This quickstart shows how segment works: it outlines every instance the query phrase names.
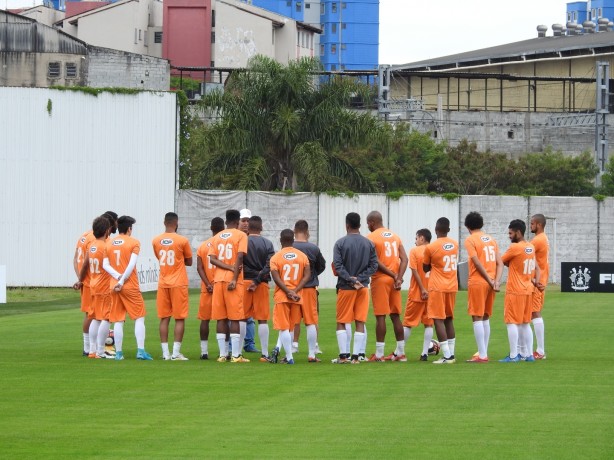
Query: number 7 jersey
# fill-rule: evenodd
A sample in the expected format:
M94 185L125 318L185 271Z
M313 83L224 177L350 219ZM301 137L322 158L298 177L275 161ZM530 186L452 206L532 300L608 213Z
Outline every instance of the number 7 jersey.
M448 237L441 237L426 246L424 253L424 259L423 263L426 265L431 265L431 269L429 279L428 291L451 292L458 292L457 268L459 249L458 241Z

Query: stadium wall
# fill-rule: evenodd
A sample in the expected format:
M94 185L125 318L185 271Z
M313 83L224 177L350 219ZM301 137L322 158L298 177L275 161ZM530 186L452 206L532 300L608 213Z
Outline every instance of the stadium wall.
M134 236L142 241L140 270L145 277L158 269L152 259L151 239L163 230L162 222L165 213L174 209L177 120L175 93L143 92L135 94L113 94L103 92L96 97L82 92L63 91L46 88L22 88L0 87L0 182L2 189L0 196L0 265L6 265L7 286L70 286L76 279L72 265L76 241L83 232L90 228L93 218L108 210L135 217Z
M597 201L590 197L463 196L452 200L432 196L406 195L396 200L381 194L356 195L352 197L302 193L290 194L267 192L228 192L177 190L177 211L180 217L180 232L189 238L195 251L210 234L209 227L211 219L217 216L224 217L226 209L246 207L263 219L264 228L263 235L273 241L275 248L279 249L279 232L285 228L292 228L295 221L302 218L310 223L311 241L319 245L330 267L334 242L345 234L344 216L349 212L358 212L363 219L362 234L368 234L364 218L370 211L377 210L381 212L388 227L399 234L407 251L413 246L415 232L421 228L429 228L433 233L435 221L443 215L451 220L451 237L461 240L461 261L468 260L462 242L469 235L463 224L465 215L471 211L478 211L483 215L485 222L484 230L492 234L498 241L502 252L509 246L507 227L511 220L519 218L528 222L532 214L542 213L548 217L546 229L551 245L550 261L551 265L550 282L561 283L560 263L570 261L603 262L614 261L614 198ZM336 280L328 268L320 278L321 288L333 288ZM191 286L196 288L200 282L194 266L189 269ZM411 276L407 274L405 284L406 289Z

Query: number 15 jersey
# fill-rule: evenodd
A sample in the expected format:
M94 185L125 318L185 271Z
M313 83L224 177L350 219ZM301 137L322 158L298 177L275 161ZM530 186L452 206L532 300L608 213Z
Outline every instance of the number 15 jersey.
M424 251L424 259L423 263L431 266L428 289L429 291L450 292L458 292L457 268L459 248L457 240L447 237L436 238L435 241L427 245Z

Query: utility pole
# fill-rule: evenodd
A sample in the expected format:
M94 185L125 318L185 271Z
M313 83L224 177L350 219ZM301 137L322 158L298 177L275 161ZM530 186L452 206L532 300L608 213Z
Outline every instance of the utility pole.
M595 132L595 160L598 167L598 171L595 183L596 187L601 187L601 179L606 167L608 156L608 133L607 116L609 112L609 62L597 61L596 91Z

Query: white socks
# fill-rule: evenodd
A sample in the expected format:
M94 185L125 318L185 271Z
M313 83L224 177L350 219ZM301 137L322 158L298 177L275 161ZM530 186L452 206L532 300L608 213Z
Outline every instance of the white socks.
M431 342L433 335L433 327L426 327L424 331L423 349L422 354L423 355L428 355L429 350Z
M144 349L145 337L146 333L145 324L145 317L140 317L135 320L135 335L138 349Z
M236 358L237 357L242 354L241 353L242 348L241 345L240 338L240 334L234 333L230 333L230 339L232 351L232 356ZM245 322L240 322L241 325L241 323L246 324Z
M443 354L443 357L446 358L446 359L451 357L450 347L449 346L448 341L443 341L439 343Z
M396 348L394 354L397 356L401 356L405 355L405 341L403 340L401 341L397 341L396 344L397 342Z
M487 356L488 354L488 350L490 334L490 319L485 319L487 320L483 320L484 338L485 348L485 352Z
M447 340L450 352L450 355L453 356L455 355L455 338Z
M518 354L518 346L519 330L518 325L514 324L507 324L508 338L510 351L509 358L515 358Z
M90 351L90 347L89 332L87 333L83 333L83 351L87 353L91 352Z
M219 350L219 354L220 358L222 356L226 357L228 353L228 349L226 339L226 334L224 333L216 333L216 339L218 343Z
M308 358L314 358L316 352L317 334L317 330L315 325L307 325L306 328L306 332L308 347Z
M384 356L384 352L385 342L376 342L376 349L375 354L377 358L381 358Z
M201 351L201 355L207 354L208 356L208 340L201 340L200 343Z
M365 336L364 332L355 332L354 334L353 355L357 355L361 353L362 347L363 341L364 343Z
M539 317L540 318L534 318L532 321L535 333L536 340L537 344L537 348L536 350L538 354L545 355L545 330L544 325L543 318Z
M162 353L164 358L168 358L170 357L170 353L169 349L168 342L163 342L161 343Z
M411 328L409 327L404 327L404 341L406 342L409 338L411 335Z
M284 330L280 331L280 336L282 344L283 347L286 353L286 357L288 361L293 359L292 348L292 338L289 330Z
M181 354L181 347L182 343L180 342L174 342L173 345L173 351L172 356L175 357L176 357Z
M115 346L116 352L122 352L123 350L123 328L124 322L115 322L113 328L114 332L114 336Z
M338 344L339 350L339 354L347 354L348 352L348 336L346 328L346 329L341 330L337 330L336 333Z
M97 337L97 353L100 355L104 355L105 351L105 343L109 333L110 325L109 320L102 320L99 325Z
M238 352L240 355L241 353L243 348L245 336L246 336L246 328L247 322L245 321L239 321L239 330L240 328L239 337L239 342L240 346ZM233 349L233 353L234 351L234 343L232 347ZM234 357L234 352L233 355Z
M484 332L483 321L473 321L473 329L476 342L478 350L479 357L483 359L487 357L486 347L484 337Z
M261 350L261 354L268 357L269 356L268 352L269 344L269 328L268 323L258 323L258 333L260 342Z
M345 349L346 349L346 353L349 353L351 349L352 331L351 323L346 323L345 325L347 336L346 334L346 339L347 341Z
M96 353L97 351L97 338L100 321L93 319L90 323L89 330L90 346L89 344L90 353Z
M523 351L522 356L527 357L532 356L533 350L533 334L530 327L529 323L526 323L519 326L519 330L521 331L520 337L523 343L522 349Z

